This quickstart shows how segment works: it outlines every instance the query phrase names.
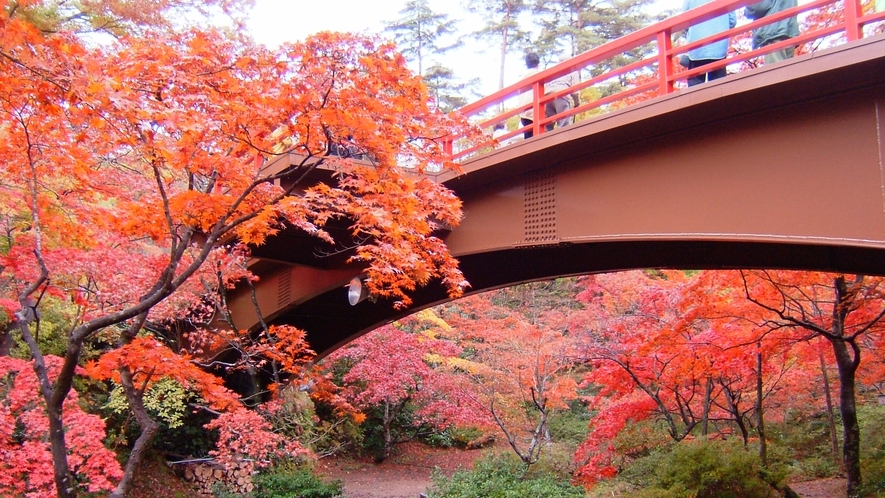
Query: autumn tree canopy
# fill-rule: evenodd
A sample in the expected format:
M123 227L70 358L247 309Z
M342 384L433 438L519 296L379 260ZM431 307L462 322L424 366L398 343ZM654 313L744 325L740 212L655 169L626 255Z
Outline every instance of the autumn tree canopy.
M30 348L48 420L56 487L61 497L75 493L64 434L69 428L64 413L84 345L102 331L103 342L122 346L133 341L148 322L155 331L164 321L188 316L210 294L242 277L241 265L228 262L249 252L231 252L234 243L260 244L286 225L332 243L324 227L330 220L347 220L358 246L353 257L367 266L373 292L407 303L409 289L439 277L455 296L466 284L441 241L430 235L439 223L458 224L461 204L449 191L419 175L424 169L449 167L437 138L452 134L479 136L465 125L428 107L425 86L408 70L393 46L371 38L329 33L271 50L223 30L205 28L165 29L177 11L204 2L80 2L91 27L116 25L114 41L103 44L86 43L81 35L89 26L67 22L65 2L33 1L8 2L0 14L0 137L0 228L0 309ZM73 303L64 360L53 378L38 344L40 309L47 295ZM282 144L305 159L285 173L295 179L286 191L259 168ZM348 137L372 160L361 163L328 155L334 143ZM338 171L333 184L307 184L297 181L311 170L329 165ZM134 393L132 364L121 364L121 380ZM205 5L232 9L241 3L225 0Z

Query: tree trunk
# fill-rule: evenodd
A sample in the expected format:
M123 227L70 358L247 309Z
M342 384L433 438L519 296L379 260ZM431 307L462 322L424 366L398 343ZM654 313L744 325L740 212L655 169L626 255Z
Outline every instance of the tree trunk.
M857 497L859 488L861 484L860 451L860 433L855 401L856 390L855 385L855 372L858 361L859 351L854 347L854 359L852 359L845 341L839 340L831 340L838 366L840 383L840 411L842 416L843 430L843 459L847 481L847 497L852 498Z
M10 352L13 345L12 337L9 328L0 332L0 357L8 356Z
M728 406L728 410L738 428L739 428L742 438L744 448L748 447L749 431L735 399L735 395L724 381L720 379Z
M73 478L70 472L67 459L67 452L64 429L62 419L62 410L47 403L47 417L49 421L49 437L54 470L54 480L59 498L67 498L76 496L75 490L73 484Z
M124 498L130 490L139 469L159 429L159 425L149 415L143 404L143 392L135 387L132 381L131 371L124 367L121 371L121 382L129 405L132 410L141 429L141 432L136 441L125 465L123 477L110 497L115 498Z
M760 447L759 451L761 464L763 467L767 467L767 446L765 438L763 407L763 390L762 367L762 355L761 351L757 351L757 376L756 389L757 403L756 408L758 420L757 430L760 442ZM757 344L757 349L762 345Z
M385 401L384 412L382 423L382 431L383 443L381 455L378 461L382 461L388 458L390 454L392 442L391 430L391 426L394 415L391 413L390 404Z
M509 42L508 37L508 31L505 29L502 35L501 58L500 62L499 75L499 90L504 88L505 58L506 60L507 47Z
M708 430L710 407L711 409L711 397L713 386L713 378L708 376L706 382L704 401L703 409L702 424L702 436L706 437L709 433Z
M67 450L63 419L63 403L70 389L73 380L74 368L67 368L73 356L79 357L81 343L77 343L73 338L69 342L64 365L58 376L54 385L50 381L44 360L36 341L30 331L30 321L23 315L16 314L22 337L28 345L34 359L34 370L41 386L41 393L46 404L46 412L49 428L49 439L53 465L54 481L58 497L67 498L75 496L74 482L67 459Z
M852 294L843 276L835 278L834 286L836 294L836 306L834 306L831 335L824 335L831 343L838 368L840 384L840 410L843 422L843 456L847 485L847 498L857 498L861 482L860 455L860 434L855 402L856 389L855 384L855 374L861 360L861 352L854 339L845 335L845 321L850 309L849 302L852 298ZM857 275L855 283L862 281L862 276Z
M837 436L832 395L823 352L819 352L819 356L822 375L825 393L825 397L827 410L827 418L829 427L831 442L832 454L837 467L844 470L844 465L840 457L838 441L838 434Z

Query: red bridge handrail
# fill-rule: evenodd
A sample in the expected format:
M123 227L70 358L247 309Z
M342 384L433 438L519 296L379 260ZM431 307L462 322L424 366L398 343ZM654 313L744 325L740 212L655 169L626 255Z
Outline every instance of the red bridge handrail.
M798 46L819 39L827 47L864 38L863 26L885 20L885 12L874 12L864 15L860 0L815 0L688 44L673 46L672 35L698 23L739 9L758 0L716 0L695 9L684 12L568 59L463 107L457 111L483 128L490 128L529 109L533 110L533 116L543 116L542 110L547 102L559 97L577 92L613 78L644 71L646 76L645 81L615 94L579 105L558 115L535 120L530 126L514 129L499 137L501 141L520 136L531 129L535 137L545 132L545 125L567 116L574 116L622 100L627 97L657 91L651 97L665 95L678 90L676 82L685 78L752 59L788 46ZM676 70L679 55L698 47L746 33L759 26L824 7L834 5L833 13L835 22L817 29L803 32L797 37L757 49L735 54L730 52L728 58L691 70ZM656 43L657 54L578 83L565 90L545 95L544 84L560 77L586 69L649 43ZM477 147L458 150L458 137L449 137L445 148L456 162L481 151ZM532 92L531 103L519 104L502 111L504 103L526 92ZM838 39L827 39L838 35Z

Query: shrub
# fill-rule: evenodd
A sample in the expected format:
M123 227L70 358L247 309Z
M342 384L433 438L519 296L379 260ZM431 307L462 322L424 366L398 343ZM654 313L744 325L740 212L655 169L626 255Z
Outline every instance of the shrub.
M253 480L255 489L251 495L255 498L289 498L293 497L306 498L332 498L342 496L343 492L343 484L339 481L324 482L319 476L307 469L301 468L293 468L285 466L271 471L258 474Z
M584 497L584 488L575 487L551 474L543 473L526 474L525 467L513 457L507 455L486 457L477 461L473 470L459 470L449 478L438 469L433 472L433 484L428 493L429 498L513 498L534 497L559 498Z
M861 490L862 496L885 496L885 447L881 444L885 436L885 406L874 404L863 404L858 406L858 416L861 433L861 460L862 472L864 481Z
M624 473L624 477L633 480L634 484L646 489L634 495L646 498L657 497L692 498L725 498L738 496L751 498L766 498L776 496L774 489L767 481L775 480L774 474L762 470L757 454L746 450L738 443L726 442L685 442L672 446L669 451L658 451L637 461L631 470Z
M483 435L482 431L476 428L460 428L451 426L442 430L430 432L421 436L422 441L430 446L441 448L464 448L473 440Z
M574 400L569 403L569 409L553 413L548 422L548 426L553 440L566 443L576 448L587 438L588 432L588 427L591 417L586 404L578 400Z
M532 471L541 472L557 476L569 476L573 475L576 469L574 458L576 446L570 442L555 442L549 445L545 445L539 456L538 462L532 465Z

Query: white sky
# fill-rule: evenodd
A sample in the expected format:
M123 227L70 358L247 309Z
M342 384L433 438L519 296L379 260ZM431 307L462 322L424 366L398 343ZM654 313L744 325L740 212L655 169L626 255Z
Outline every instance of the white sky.
M311 34L321 31L335 31L376 34L383 30L386 22L395 21L403 16L398 12L405 7L406 0L256 0L249 24L250 31L259 42L273 46L283 42L301 40ZM479 91L483 96L497 91L499 60L496 50L488 50L471 40L465 40L466 46L447 54L438 62L454 71L457 80L466 81L475 78L481 78ZM459 20L458 30L465 33L478 29L483 22L476 15L465 11L461 6L461 0L430 0L430 7L435 13L448 14L450 20ZM523 70L518 55L510 55L506 61L505 84L516 81ZM683 0L659 0L663 7L678 8Z
M276 45L282 42L300 40L311 34L322 31L336 31L369 34L380 34L385 27L385 23L394 21L404 16L400 12L405 6L407 0L256 0L249 24L250 31L258 41L268 45ZM478 90L484 95L494 92L497 88L499 60L493 52L486 52L474 42L466 39L468 46L449 52L437 62L454 71L456 79L464 81L481 77L481 86ZM475 15L464 11L459 0L430 0L430 7L435 13L448 15L450 20L458 20L457 31L465 33L478 29L482 22ZM511 65L518 66L518 59L514 57ZM511 79L517 79L517 73ZM522 68L514 68L518 72Z

